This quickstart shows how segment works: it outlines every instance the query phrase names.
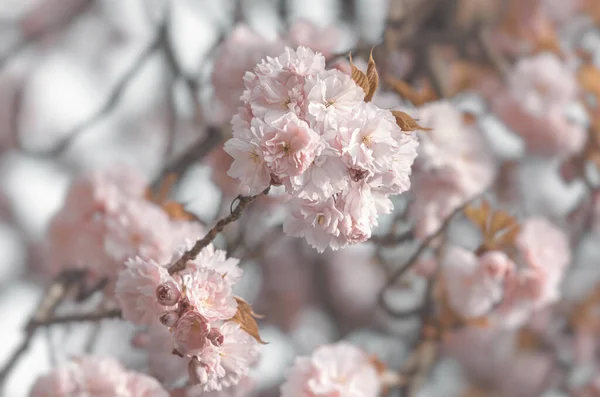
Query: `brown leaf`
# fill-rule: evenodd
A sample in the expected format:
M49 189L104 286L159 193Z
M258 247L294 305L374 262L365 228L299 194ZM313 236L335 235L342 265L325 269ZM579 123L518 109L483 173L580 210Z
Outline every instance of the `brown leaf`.
M355 83L362 88L365 94L365 99L368 94L369 96L370 89L370 85L366 74L360 70L353 64L352 59L351 52L349 58L351 69L351 76Z
M580 84L584 89L591 92L596 95L600 97L600 70L591 64L583 64L579 69L577 73L577 77Z
M378 87L379 83L379 76L377 71L375 62L373 58L373 49L371 49L370 55L367 67L366 75L369 85L369 90L365 97L365 101L367 102L371 101Z
M497 211L492 214L491 220L489 228L489 232L494 234L512 226L516 225L515 219L510 216L507 212L503 211Z
M369 356L369 361L373 366L376 370L379 375L383 374L387 369L387 365L379 359L376 355L373 354Z
M238 297L234 297L237 303L237 311L233 318L229 320L239 323L242 330L243 330L256 339L256 341L262 344L268 344L265 342L260 338L258 325L255 319L263 317L254 313L249 303L242 299Z
M466 125L472 125L476 123L477 121L477 115L474 114L470 112L464 112L463 115L463 120Z
M167 201L159 205L166 212L170 219L175 220L186 220L184 221L198 220L196 216L190 212L185 209L183 204L175 201Z
M475 207L470 205L465 208L464 212L468 219L472 222L479 228L483 235L483 243L476 252L479 255L486 251L493 250L509 250L514 247L514 242L520 230L520 226L518 222L515 218L504 211L493 211L490 204L487 200L483 200L480 207Z
M476 207L470 204L465 207L464 212L468 219L478 227L483 232L486 228L487 220L490 212L487 212L485 207Z
M413 131L418 130L429 131L432 129L420 126L411 116L404 112L395 110L397 111L391 111L394 116L398 125L402 131Z
M421 92L417 91L411 86L407 83L403 81L390 76L385 77L385 82L403 98L405 98L416 106L421 106L431 99L430 96L433 91L429 90L432 92L427 91L427 87Z

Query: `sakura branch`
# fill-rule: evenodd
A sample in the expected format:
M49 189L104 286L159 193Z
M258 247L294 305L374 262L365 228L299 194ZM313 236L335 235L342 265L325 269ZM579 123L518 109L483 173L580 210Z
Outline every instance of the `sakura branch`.
M269 193L270 187L268 187L257 195L251 196L245 196L239 197L237 205L231 214L220 220L216 224L203 238L196 241L192 248L184 252L182 256L169 268L169 274L172 275L184 269L188 261L194 260L203 249L208 246L227 225L238 220L242 214L243 210L252 202L256 199Z

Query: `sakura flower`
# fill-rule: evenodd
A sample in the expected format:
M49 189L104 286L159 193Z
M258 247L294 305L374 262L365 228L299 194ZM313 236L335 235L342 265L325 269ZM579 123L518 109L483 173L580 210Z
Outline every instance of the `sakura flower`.
M184 355L191 356L201 353L210 343L207 338L209 334L210 328L207 319L197 312L189 311L180 318L173 330L173 336L175 343L175 348L180 353Z
M168 397L169 393L154 379L144 374L126 370L116 360L91 356L75 358L66 365L56 369L38 379L30 392L30 397L61 397L84 396L94 397L117 396L146 397Z
M340 231L343 224L350 221L348 217L341 210L337 208L334 200L331 198L326 201L311 203L313 202L298 202L297 207L284 222L283 228L285 233L297 237L305 237L308 243L320 252L324 251L326 247L330 246L334 250L344 246L346 242Z
M448 247L442 266L442 272L450 305L456 312L467 318L477 317L488 314L496 304L500 302L503 296L504 279L508 273L514 271L515 265L504 253L497 251L491 251L484 254L479 258L472 252L456 246Z
M567 120L564 112L567 105L577 99L577 84L573 71L554 54L545 53L529 58L525 58L519 61L509 75L507 89L491 97L492 110L511 128L525 140L528 150L535 154L546 155L550 156L555 155L565 156L578 152L583 146L585 142L585 133L582 127Z
M197 372L197 379L205 391L220 390L237 384L247 376L251 365L255 363L258 357L258 345L255 339L241 329L238 323L232 322L226 322L221 326L219 330L223 337L223 342L220 346L210 345L198 355L198 364L194 370Z
M312 163L315 157L318 153L320 136L312 130L306 122L299 119L294 114L287 114L275 121L268 127L266 127L261 147L263 151L263 157L268 164L271 172L281 179L302 174Z
M231 286L217 271L210 269L200 268L182 270L178 275L182 280L184 295L206 321L211 321L227 320L234 316L237 305L232 295Z
M159 207L147 201L139 200L131 200L122 203L116 211L105 218L106 234L104 240L104 248L116 261L121 262L132 256L138 255L146 259L153 259L160 263L166 262L170 258L173 244L170 238L171 221L166 213Z
M196 259L188 263L186 267L188 269L195 269L204 268L213 270L219 274L221 278L231 285L235 283L241 278L243 271L239 264L239 259L231 257L227 258L226 252L222 250L216 249L211 244L200 252ZM192 241L188 240L185 246L188 250L193 245Z
M186 389L182 397L249 397L255 394L253 392L254 386L254 382L251 377L243 377L238 384L223 389L219 391L206 392L201 385L192 386Z
M371 103L361 103L356 109L354 114L348 119L340 120L340 124L336 126L338 130L338 144L342 149L342 158L348 167L353 167L373 173L384 172L389 164L389 160L398 146L399 146L393 134L402 134L391 113L378 108Z
M165 310L165 306L160 305L156 296L156 290L159 285L173 281L166 268L162 267L152 260L145 260L139 257L136 257L128 260L125 265L127 267L119 273L116 285L115 295L122 309L124 318L136 324L145 325L150 325L155 324L159 314Z
M229 177L240 179L242 193L246 195L252 195L257 194L269 186L271 177L261 151L259 147L260 139L257 135L259 127L258 122L253 120L253 127L249 130L253 132L253 139L242 139L234 137L225 143L224 149L234 160L228 172Z
M364 91L354 83L350 76L339 72L335 70L331 70L326 72L309 77L306 82L304 89L307 94L308 108L308 113L317 121L323 121L339 115L349 114L364 100Z
M297 358L294 367L288 372L285 383L281 386L281 397L312 397L316 396L361 397L374 397L379 395L381 386L379 377L367 354L359 349L343 341L333 345L322 346L315 350L311 357L303 357Z
M300 198L315 201L324 200L341 191L347 186L348 180L348 172L346 167L338 156L336 151L331 148L325 148L320 154L316 155L313 161L305 171L300 175L290 177L283 181L287 192Z

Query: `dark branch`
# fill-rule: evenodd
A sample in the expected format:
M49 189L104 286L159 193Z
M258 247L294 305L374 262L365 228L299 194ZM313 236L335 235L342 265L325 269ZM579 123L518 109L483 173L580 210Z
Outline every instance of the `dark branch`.
M169 269L169 274L174 274L184 269L188 261L195 259L202 249L209 245L224 228L229 224L238 220L246 207L258 197L268 194L270 187L268 187L262 192L253 196L244 196L239 198L237 207L227 216L218 221L216 225L205 235L205 237L197 241L192 248L184 253L181 258L174 263Z

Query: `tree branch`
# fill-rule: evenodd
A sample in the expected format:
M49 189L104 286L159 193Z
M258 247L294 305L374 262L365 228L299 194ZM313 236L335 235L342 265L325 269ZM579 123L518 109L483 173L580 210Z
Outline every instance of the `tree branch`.
M169 274L174 274L184 269L188 261L195 259L202 249L209 245L224 228L229 224L239 219L244 209L253 201L259 197L268 194L270 187L268 187L262 192L253 196L240 196L237 207L227 216L218 221L216 225L206 234L204 238L197 240L193 247L184 253L181 258L174 263L169 269Z
M417 261L424 251L428 248L432 241L444 233L449 226L455 215L463 211L464 209L473 199L472 198L456 209L446 218L442 224L436 231L425 238L411 257L407 260L405 264L396 269L389 278L379 294L379 303L382 308L392 315L394 315L395 311L389 307L385 299L385 292L401 278L411 267L415 265Z
M46 320L52 316L57 307L64 298L74 283L80 281L83 273L79 271L65 271L56 277L52 284L46 290L35 312L25 327L26 333L25 337L18 347L12 354L0 372L0 390L6 380L8 375L18 362L22 355L26 352L30 345L37 328L36 323Z
M67 136L54 147L48 150L41 150L37 151L24 149L17 139L17 143L21 150L28 154L40 157L52 157L60 155L67 149L74 139L84 131L98 122L111 112L126 91L133 79L153 53L157 50L163 41L166 30L164 25L161 25L155 39L147 46L133 63L121 77L110 92L104 103L96 113L86 120L77 125L65 134Z

